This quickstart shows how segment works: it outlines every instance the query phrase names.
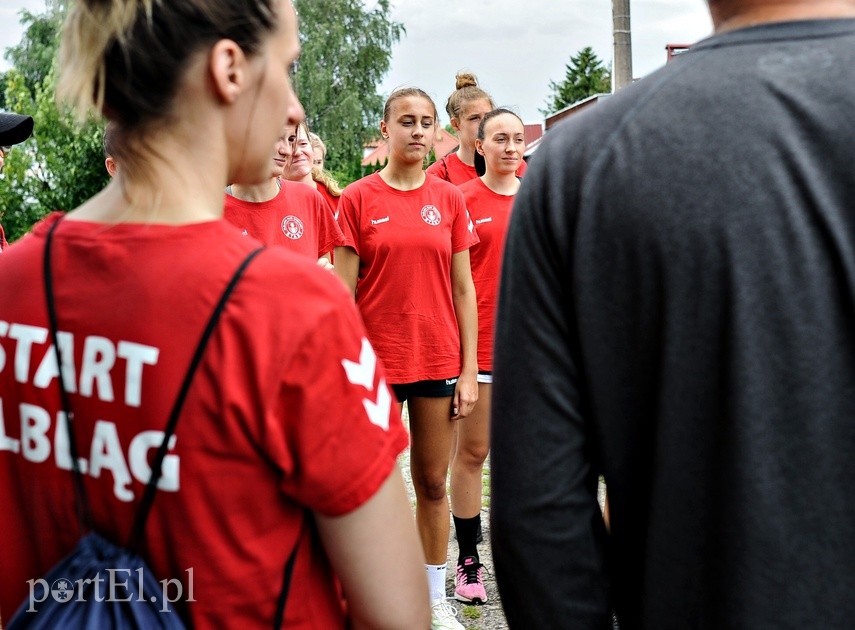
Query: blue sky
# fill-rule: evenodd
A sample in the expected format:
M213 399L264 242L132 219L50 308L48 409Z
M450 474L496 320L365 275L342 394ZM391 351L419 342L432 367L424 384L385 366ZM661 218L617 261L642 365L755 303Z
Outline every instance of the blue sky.
M542 121L539 111L547 100L550 80L561 81L570 56L589 45L606 64L612 60L611 0L494 0L486 4L463 0L392 0L392 19L404 23L407 33L392 51L392 67L379 89L385 94L402 85L413 85L423 88L434 98L443 118L444 103L454 86L454 75L463 68L472 71L498 104L512 107L528 122ZM666 63L665 45L671 43L692 43L710 34L712 29L704 0L631 0L631 11L634 77L642 77ZM44 9L44 0L0 0L0 51L16 44L22 37L17 15L22 8L36 13ZM0 60L0 70L9 67L5 60ZM364 0L370 7L374 0Z

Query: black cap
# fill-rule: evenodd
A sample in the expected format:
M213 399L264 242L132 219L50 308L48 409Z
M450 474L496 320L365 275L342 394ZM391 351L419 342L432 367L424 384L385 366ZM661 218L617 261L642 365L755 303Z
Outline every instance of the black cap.
M0 146L9 146L21 143L31 136L33 130L34 122L32 116L4 112L0 112Z

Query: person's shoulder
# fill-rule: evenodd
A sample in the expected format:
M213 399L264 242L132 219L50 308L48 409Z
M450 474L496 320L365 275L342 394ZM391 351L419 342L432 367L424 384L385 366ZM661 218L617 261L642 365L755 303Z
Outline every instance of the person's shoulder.
M710 76L703 76L694 69L698 57L689 59L687 52L676 60L623 88L616 93L595 95L597 99L580 111L560 120L544 135L543 142L534 153L526 170L536 161L543 148L555 148L559 145L566 154L579 155L580 151L574 150L573 143L579 144L579 149L599 150L608 147L610 142L620 139L620 132L627 124L663 127L669 127L686 117L686 106L685 95L700 87L714 83ZM702 114L692 114L699 118Z
M458 188L464 196L466 198L476 195L484 190L486 187L483 182L479 177L460 184Z
M368 190L373 190L379 188L382 181L379 175L379 172L374 172L363 177L347 185L342 192L342 196L352 196L360 194Z
M430 173L426 173L425 187L433 194L439 193L443 195L454 197L462 197L460 187L448 181Z
M450 167L463 165L463 163L460 159L456 151L452 151L446 155L443 159L444 159L447 167Z
M297 182L289 180L283 178L279 180L281 187L280 195L289 200L302 200L313 201L317 199L323 200L321 193L313 187L301 182Z
M317 186L317 190L325 199L330 200L336 201L340 195L340 191L337 195L332 192L326 184L322 181L315 180Z
M427 167L426 172L432 174L436 176L444 179L447 175L447 166L445 161L446 159L445 157L441 157Z
M272 305L277 310L286 309L290 311L311 311L313 318L320 309L325 311L331 308L340 308L353 300L340 279L329 271L319 267L314 260L284 247L268 247L258 254L246 272L245 279L248 288L258 293L259 300Z
M38 256L41 256L41 248L36 244L44 241L52 226L63 218L66 213L57 211L51 213L33 225L32 229L19 239L13 243L8 243L2 250L2 256L1 260L8 263L14 260L18 260L22 257L28 257L35 247L39 247L39 251Z

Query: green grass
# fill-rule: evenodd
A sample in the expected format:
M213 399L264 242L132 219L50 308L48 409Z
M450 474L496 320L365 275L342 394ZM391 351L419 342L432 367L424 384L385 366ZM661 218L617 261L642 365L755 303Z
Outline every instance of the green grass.
M481 612L478 607L470 605L464 605L462 611L462 616L468 620L476 620L481 618Z

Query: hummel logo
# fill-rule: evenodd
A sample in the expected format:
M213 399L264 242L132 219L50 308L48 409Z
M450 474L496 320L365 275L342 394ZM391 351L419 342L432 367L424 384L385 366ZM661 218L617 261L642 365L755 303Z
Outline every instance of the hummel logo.
M492 217L484 217L486 218L478 219L474 222L478 225L485 223L492 222Z
M376 225L388 222L389 222L391 217L387 216L382 218L376 219L372 219L371 221L372 225Z
M361 386L369 392L374 391L374 382L376 374L377 362L376 355L367 339L363 337L359 360L355 362L344 358L341 362L349 381L354 385ZM384 378L381 378L377 388L377 393L374 401L367 397L363 398L363 406L370 422L388 432L389 427L389 417L392 401L390 392Z
M445 381L446 385L453 385L457 383L458 379L459 378L455 378L451 379L446 379Z

